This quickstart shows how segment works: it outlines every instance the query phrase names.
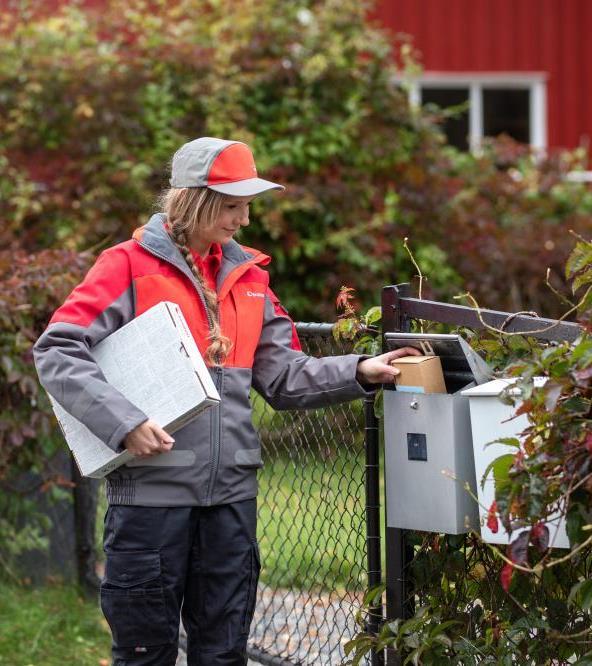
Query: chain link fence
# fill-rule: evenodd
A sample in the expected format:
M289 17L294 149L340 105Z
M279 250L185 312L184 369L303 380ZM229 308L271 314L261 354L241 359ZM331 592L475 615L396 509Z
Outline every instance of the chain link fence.
M275 412L259 396L253 394L254 422L261 436L265 465L259 476L259 515L258 532L262 563L258 600L249 643L249 656L260 663L277 666L300 665L320 666L340 664L344 661L343 646L359 629L354 619L367 585L366 558L364 415L362 400L316 410ZM351 351L333 340L330 324L298 324L298 332L304 351L314 357L347 353Z

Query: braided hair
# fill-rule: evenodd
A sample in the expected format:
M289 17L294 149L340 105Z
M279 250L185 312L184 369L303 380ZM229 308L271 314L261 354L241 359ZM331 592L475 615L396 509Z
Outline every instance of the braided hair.
M219 216L227 196L204 187L200 188L171 188L164 192L160 200L161 207L167 217L169 235L179 250L202 289L211 327L209 338L210 343L206 351L206 359L211 365L222 366L232 346L231 340L221 333L217 293L208 286L203 275L194 261L189 245L189 240L196 227L201 226L206 227L212 224Z

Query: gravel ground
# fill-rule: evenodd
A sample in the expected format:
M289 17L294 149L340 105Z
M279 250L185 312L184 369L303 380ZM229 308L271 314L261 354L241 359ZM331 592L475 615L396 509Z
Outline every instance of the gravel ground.
M255 615L251 628L249 643L274 655L279 653L282 657L307 666L338 666L344 659L343 645L358 631L353 617L361 602L361 595L332 593L315 594L288 590L275 590L260 584ZM177 666L187 666L185 653L180 649ZM258 662L249 660L248 666L256 666Z

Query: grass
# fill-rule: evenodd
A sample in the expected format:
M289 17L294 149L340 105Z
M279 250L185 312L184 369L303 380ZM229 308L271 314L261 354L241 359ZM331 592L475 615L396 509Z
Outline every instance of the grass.
M107 666L110 662L110 636L107 624L103 618L98 603L84 600L73 586L51 585L35 589L4 584L0 596L0 666L62 666L66 664L80 666Z
M363 572L365 565L364 545L365 541L365 529L363 477L364 468L363 451L329 460L319 459L318 455L299 455L296 460L283 456L268 460L259 476L259 517L258 532L262 563L261 580L274 587L322 588L327 590L346 589L362 589L367 581Z

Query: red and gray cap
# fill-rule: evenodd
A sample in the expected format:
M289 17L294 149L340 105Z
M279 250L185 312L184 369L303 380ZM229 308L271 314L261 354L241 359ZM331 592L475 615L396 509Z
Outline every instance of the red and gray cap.
M281 185L258 177L253 155L247 145L241 142L208 137L201 137L185 144L173 155L170 183L172 188L205 187L224 194L235 196L252 196L273 189L286 189Z

